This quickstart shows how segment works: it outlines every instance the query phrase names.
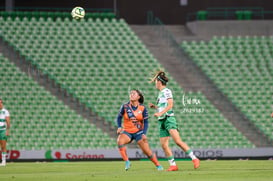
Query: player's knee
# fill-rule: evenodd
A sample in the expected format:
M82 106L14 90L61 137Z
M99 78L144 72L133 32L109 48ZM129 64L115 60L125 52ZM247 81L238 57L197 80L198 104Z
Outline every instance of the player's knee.
M142 139L136 141L139 146L143 147L145 143L146 142Z
M147 144L148 143L148 139L146 138L145 138L141 140L143 141L143 142Z
M168 150L168 143L164 143L166 142L162 143L161 144L162 149L166 150L167 148Z
M121 139L117 139L117 145L123 145L124 144L122 140Z
M125 142L121 140L117 140L117 145L125 145Z

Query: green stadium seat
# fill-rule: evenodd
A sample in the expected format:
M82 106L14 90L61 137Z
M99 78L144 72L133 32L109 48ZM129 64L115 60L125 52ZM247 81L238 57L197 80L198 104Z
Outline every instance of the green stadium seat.
M201 62L201 56L197 57L196 54L201 46L204 48L204 43L199 45L195 42L189 43L185 41L181 44L182 48L190 49L193 51L187 51L192 58L201 68L215 83L231 100L236 106L240 108L242 112L246 114L257 127L259 127L266 132L261 125L267 119L260 120L259 117L262 117L262 112L264 112L265 107L270 105L266 100L270 97L268 89L260 89L261 86L270 84L271 76L269 72L268 64L264 61L264 54L270 61L272 58L272 54L268 53L271 51L268 46L262 45L269 39L265 37L226 37L213 37L211 41L207 43L209 46L214 45L217 47L215 50L209 49L210 54L215 54L216 60L220 59L223 66L219 66L217 62L208 65L208 62ZM272 139L271 135L264 133ZM224 48L222 45L229 45ZM268 45L273 45L271 41ZM219 74L215 71L219 69ZM233 61L235 57L237 61ZM228 58L221 58L225 56ZM234 51L236 55L234 56Z
M139 68L135 68L135 66L141 67L141 72L149 72L156 67L162 67L131 29L123 19L104 19L107 14L101 15L104 18L99 18L100 14L92 14L92 18L88 18L83 21L71 21L62 14L58 15L54 14L48 18L43 15L42 18L35 18L23 19L24 24L17 28L20 31L14 39L14 32L7 31L5 38L12 46L16 46L22 56L27 57L32 64L38 67L39 71L46 75L64 90L89 108L105 120L114 126L117 113L121 104L128 100L128 91L134 86L134 82L141 80L147 80L147 75L139 72ZM49 121L48 129L60 129L61 135L68 135L74 126L68 123L72 120L78 120L77 129L85 129L86 139L83 139L83 135L74 136L76 140L82 139L79 145L68 140L59 139L54 143L54 147L67 149L76 147L87 148L116 148L116 143L115 138L111 138L100 131L89 131L91 124L82 118L78 118L75 112L70 114L74 116L65 116L71 111L56 100L50 94L46 94L45 99L40 99L45 95L37 95L30 99L28 103L35 104L36 107L40 107L39 102L43 105L55 105L60 110L67 110L68 112L63 114L57 111L52 113L52 116L45 116L39 112L35 113L31 113L31 117L36 120L59 120L62 124L53 121ZM189 136L192 131L194 137L202 138L204 135L200 133L208 134L213 131L205 124L197 123L198 118L190 116L192 114L181 114L177 113L179 124L183 125L185 120L192 127L200 126L200 129L189 130L185 127L182 127L182 132ZM195 94L190 95L200 97L207 111L204 116L207 116L212 125L211 128L218 126L219 122L228 128L233 126L222 116L215 109L203 95L199 93ZM205 51L200 51L199 44L196 42L191 50L188 45L187 51L192 52L196 52L196 60L201 57L207 61L199 61L200 66L204 62L208 63L214 53L209 53L207 57L203 54L210 52L210 48L206 48L206 43L202 41L202 47ZM213 142L214 135L205 137L207 139L190 140L190 144L197 148L203 147L204 148L218 148L218 142ZM144 91L147 95L146 102L153 102L156 95L154 85L143 83L138 88ZM184 90L171 78L173 90L176 95L180 95ZM156 121L151 121L149 134L155 133L155 138L158 138ZM158 139L151 139L150 143L152 148L156 148L160 147ZM99 137L106 137L105 144L99 144L94 140ZM235 130L230 129L233 137L241 137L240 133ZM38 148L51 148L47 141L41 145L37 145ZM180 112L184 107L180 101L176 107L176 112ZM106 114L104 109L109 109L108 103L114 106L113 111ZM253 147L244 138L241 145L242 148L246 142L248 147ZM44 32L30 36L26 31ZM0 20L1 25L0 30L9 25ZM218 75L222 71L209 71L213 75ZM34 92L43 92L39 86ZM41 136L50 135L50 132L44 132ZM217 42L213 50L216 51L218 46ZM40 122L39 126L44 127L43 122ZM228 143L224 141L228 147L233 148ZM224 44L227 44L225 38L223 39ZM171 146L176 146L172 141ZM21 40L19 44L17 40ZM233 56L231 52L229 56ZM48 102L45 100L53 100ZM29 116L28 114L23 119ZM183 98L179 97L178 100Z

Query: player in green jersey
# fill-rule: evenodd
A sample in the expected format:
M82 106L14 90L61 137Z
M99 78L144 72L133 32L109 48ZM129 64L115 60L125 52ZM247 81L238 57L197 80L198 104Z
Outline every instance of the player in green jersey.
M7 136L9 136L10 120L10 115L8 111L3 106L3 102L1 98L0 100L0 141L2 156L2 164L1 162L0 166L6 166L6 160L7 150L6 148Z
M169 162L170 166L168 170L169 171L175 171L179 170L175 162L174 157L170 148L169 147L169 142L170 136L171 136L177 145L192 159L194 166L195 169L199 167L200 165L200 160L195 156L193 152L190 148L186 143L182 141L178 131L178 126L176 120L174 116L173 107L173 98L172 91L168 88L166 87L168 80L168 79L163 71L158 71L155 75L152 80L152 82L156 82L155 83L156 88L160 91L157 99L157 103L156 105L151 103L149 103L150 108L152 108L157 109L157 113L153 115L158 118L158 121L160 130L160 142L163 150Z

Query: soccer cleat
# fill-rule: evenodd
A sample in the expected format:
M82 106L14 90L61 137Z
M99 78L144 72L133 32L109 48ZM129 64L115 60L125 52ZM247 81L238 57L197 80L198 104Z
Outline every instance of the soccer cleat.
M163 166L159 165L157 166L156 166L158 171L160 171L164 170Z
M177 171L178 169L179 168L175 165L171 166L170 166L167 171Z
M1 166L6 166L6 163L4 162L3 161L0 165Z
M131 165L130 162L131 161L126 161L125 164L125 170L128 171L129 170Z
M194 165L194 169L196 169L200 167L200 160L197 158L193 160L192 161Z

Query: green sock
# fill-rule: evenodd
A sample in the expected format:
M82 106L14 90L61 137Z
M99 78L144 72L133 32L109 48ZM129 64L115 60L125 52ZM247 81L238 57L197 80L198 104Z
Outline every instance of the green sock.
M188 154L186 155L188 155L193 151L190 149L184 153Z

